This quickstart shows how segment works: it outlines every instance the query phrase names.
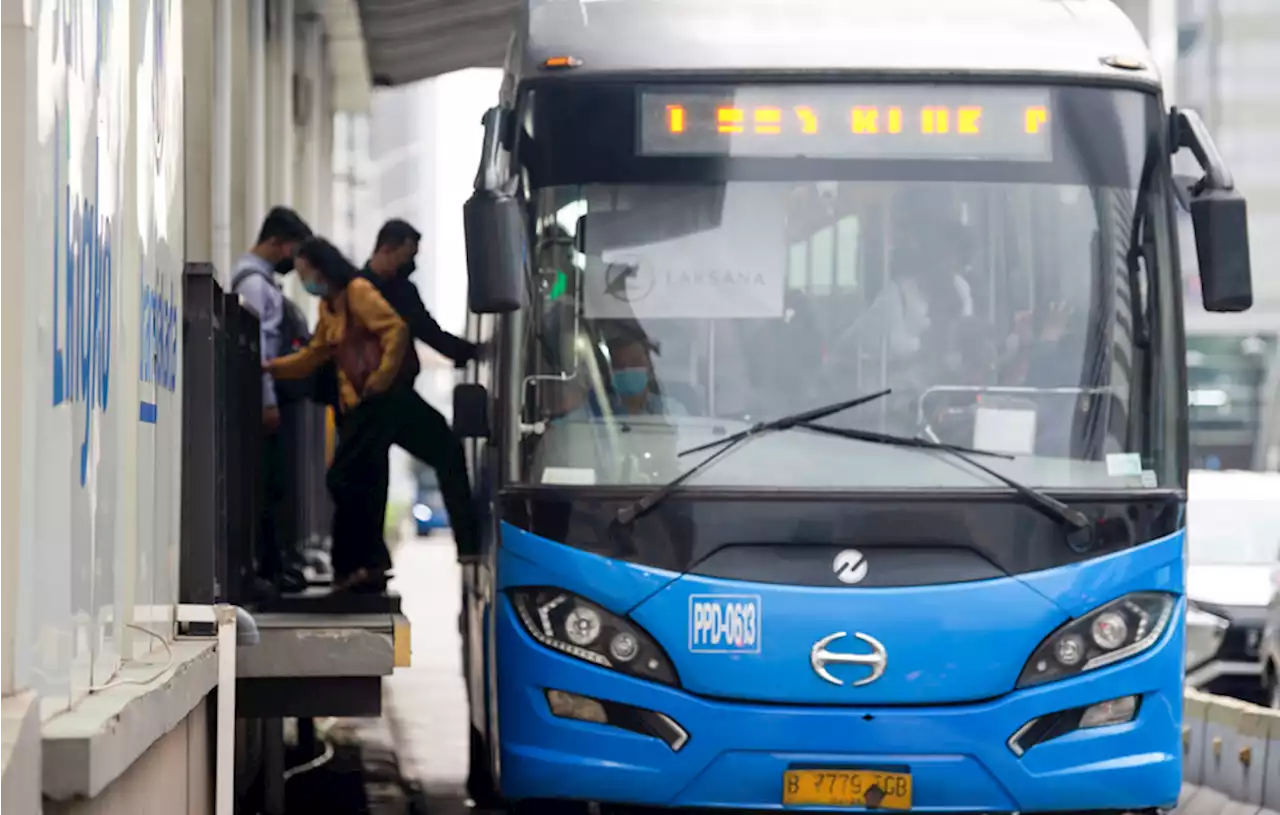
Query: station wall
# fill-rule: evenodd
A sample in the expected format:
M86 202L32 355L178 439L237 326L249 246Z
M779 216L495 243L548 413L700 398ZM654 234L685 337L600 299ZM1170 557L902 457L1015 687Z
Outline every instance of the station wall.
M21 259L21 379L5 376L5 409L20 408L21 421L18 462L20 566L13 671L17 685L39 690L45 716L63 708L113 676L123 653L156 647L151 638L131 625L163 632L175 599L180 470L181 288L184 241L182 124L182 4L173 0L132 0L94 3L81 0L41 0L32 4L34 47L26 62L31 124L20 187L6 180L5 197L19 193L25 222Z

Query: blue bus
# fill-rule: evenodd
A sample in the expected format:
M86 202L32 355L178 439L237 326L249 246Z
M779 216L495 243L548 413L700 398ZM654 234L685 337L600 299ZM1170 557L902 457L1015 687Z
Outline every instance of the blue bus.
M489 349L455 390L454 415L486 518L482 556L464 564L462 630L471 719L471 797L526 813L649 808L775 811L909 810L931 812L1150 811L1175 804L1181 780L1187 377L1174 211L1185 206L1194 219L1205 308L1238 313L1252 304L1244 202L1196 114L1166 108L1151 60L1133 26L1110 1L961 3L711 0L687 3L529 0L513 38L499 104L488 112L475 191L466 206L470 337ZM1170 157L1185 147L1203 175L1173 176Z

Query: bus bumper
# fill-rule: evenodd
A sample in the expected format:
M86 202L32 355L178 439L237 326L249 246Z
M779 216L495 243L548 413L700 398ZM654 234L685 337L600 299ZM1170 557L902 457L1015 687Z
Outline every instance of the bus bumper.
M1158 645L1134 659L1075 678L972 704L922 707L837 707L762 705L695 697L680 690L637 680L551 651L533 641L521 627L508 600L502 596L497 611L500 786L507 799L574 799L649 806L781 810L784 770L797 767L848 769L908 768L912 777L914 811L1030 812L1074 810L1134 810L1175 805L1181 785L1181 622L1177 619ZM661 713L689 735L677 750L661 739L611 725L557 717L546 698L550 689ZM1140 697L1136 715L1128 722L1066 733L1017 753L1009 740L1032 719L1129 695Z

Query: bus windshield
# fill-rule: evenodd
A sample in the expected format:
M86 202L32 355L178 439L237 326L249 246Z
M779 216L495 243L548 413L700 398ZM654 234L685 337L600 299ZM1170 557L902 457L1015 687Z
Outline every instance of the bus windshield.
M637 91L617 87L544 93L533 103L523 156L537 212L535 285L520 344L521 428L543 428L523 435L520 480L529 483L649 484L666 480L714 452L678 453L773 417L887 388L890 396L823 421L829 424L1004 452L986 463L1030 486L1067 489L1148 488L1178 484L1177 444L1170 440L1186 398L1167 398L1179 381L1168 307L1170 237L1151 106L1139 92L1018 88L962 93L931 86L935 98L972 100L972 105L915 106L915 91L766 91ZM930 452L834 438L801 429L761 437L693 478L688 486L813 489L993 487L991 479ZM846 132L881 138L873 147L847 144ZM633 112L625 136L608 114ZM967 143L957 131L964 121L977 130ZM820 130L827 121L842 121L840 134ZM806 143L806 126L824 138ZM890 128L911 137L895 143Z

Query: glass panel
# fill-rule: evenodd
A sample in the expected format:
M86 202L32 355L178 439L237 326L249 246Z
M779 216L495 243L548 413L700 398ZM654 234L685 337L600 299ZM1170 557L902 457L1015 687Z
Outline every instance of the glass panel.
M538 94L540 139L520 145L535 188L535 217L558 212L575 200L588 210L577 224L572 279L555 298L544 285L535 290L518 362L526 407L517 478L532 483L652 484L665 482L711 454L679 454L770 418L887 389L886 399L824 419L827 425L949 442L1008 453L987 463L1033 486L1085 489L1135 489L1179 484L1178 450L1157 438L1161 428L1178 426L1185 405L1162 397L1164 383L1179 382L1180 359L1150 297L1140 312L1128 292L1159 291L1169 249L1158 246L1131 270L1129 244L1166 216L1158 186L1142 191L1143 165L1157 156L1155 106L1140 93L1055 88L1041 117L1026 107L1018 127L1049 132L1035 156L1001 154L998 139L983 156L960 159L948 149L919 159L913 146L882 160L836 136L812 157L791 157L732 138L726 158L715 132L698 143L708 156L645 155L639 144L635 88L574 84ZM801 428L754 438L692 479L689 487L866 488L1001 488L991 478L919 449L843 439ZM1153 318L1155 330L1148 345L1134 342L1135 312ZM540 251L538 281L552 264ZM543 225L536 242L545 247L552 228ZM584 133L592 134L593 151L579 150Z
M569 298L543 295L535 304L526 364L532 389L551 430L529 442L531 479L560 478L567 470L591 470L596 484L659 481L700 458L674 454L764 419L890 387L889 399L823 421L838 426L913 436L926 431L947 442L1011 451L1014 457L992 463L1033 484L1076 487L1137 486L1149 479L1160 449L1144 450L1144 421L1159 410L1117 374L1111 358L1139 356L1128 329L1130 307L1115 279L1125 268L1098 267L1091 252L1062 253L1053 262L1014 262L1079 235L1100 234L1111 244L1104 256L1125 258L1129 225L1105 222L1108 212L1134 212L1130 191L1081 187L1068 196L1056 185L893 183L849 185L849 206L888 213L889 227L877 241L890 263L877 277L874 299L862 306L834 287L835 225L818 230L809 244L787 242L787 225L812 216L793 208L799 183L730 181L720 192L715 228L661 240L629 239L626 230L652 235L649 205L631 210L607 232L587 228L578 280ZM756 440L700 477L705 484L972 486L976 476L918 451L847 442L798 430ZM614 190L611 197L652 201L654 217L667 218L659 190ZM977 215L968 226L954 216L954 204L965 199ZM794 286L808 250L813 285ZM845 457L832 457L832 444L849 444ZM1026 292L1042 293L1028 309ZM580 188L583 198L602 192Z
M1250 469L1253 464L1254 452L1268 407L1265 387L1271 367L1277 363L1277 336L1272 333L1244 333L1229 335L1192 335L1187 337L1187 357L1190 449L1192 467L1207 469Z
M805 289L808 279L808 242L799 242L792 245L790 249L788 267L788 288Z
M838 287L853 289L858 287L858 254L859 222L857 218L852 216L843 218L837 223L836 260L836 283Z
M810 290L815 293L829 293L833 284L835 259L834 252L834 230L831 226L816 232L811 240L811 250L813 255L811 285Z

